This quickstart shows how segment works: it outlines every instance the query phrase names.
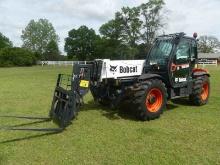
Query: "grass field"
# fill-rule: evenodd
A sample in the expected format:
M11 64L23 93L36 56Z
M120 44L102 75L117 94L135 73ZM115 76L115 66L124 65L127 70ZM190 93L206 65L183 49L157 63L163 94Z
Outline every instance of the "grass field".
M168 107L160 119L148 122L144 122L136 121L131 114L109 110L93 103L91 96L86 96L86 104L75 121L63 132L58 134L47 132L19 131L0 129L0 165L9 164L14 165L19 164L23 165L28 164L43 164L47 165L76 164L159 164L220 164L220 67L209 68L211 75L211 86L212 88L210 100L208 105L200 107L189 105L187 101L182 99L181 101L169 102ZM71 67L31 67L27 68L0 68L0 116L20 116L47 117L48 111L50 107L57 74L61 72L64 73L71 73ZM0 128L12 126L22 128L52 128L56 127L53 123L42 119L30 119L7 117L0 117Z

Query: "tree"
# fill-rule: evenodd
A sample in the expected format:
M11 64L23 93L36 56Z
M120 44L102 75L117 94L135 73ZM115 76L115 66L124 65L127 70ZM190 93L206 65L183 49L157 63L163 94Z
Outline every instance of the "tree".
M109 40L108 42L116 42L118 45L109 44L116 47L111 47L112 50L116 50L121 52L118 57L130 58L133 59L134 57L141 58L145 57L149 50L158 32L164 25L163 21L165 16L161 12L164 5L165 4L163 0L151 0L147 3L144 3L139 6L131 8L127 7L123 7L120 12L116 12L114 19L102 25L99 30L102 37ZM127 52L127 55L123 54Z
M52 41L58 43L59 38L58 37L52 24L46 19L40 19L37 21L31 20L24 30L22 30L22 34L21 37L23 41L23 47L28 49L41 55L42 55L45 53L47 45Z
M120 22L117 20L113 19L109 21L101 26L99 30L100 33L102 38L96 42L96 49L95 51L96 57L109 58L114 59L118 59L122 56L121 55L119 48L120 47L122 43L122 39L121 35L122 29L121 22Z
M57 42L53 40L51 40L48 44L46 48L45 47L45 52L43 56L44 58L44 60L48 60L53 61L59 60L60 53L59 50Z
M124 7L121 12L117 12L115 15L115 19L111 20L108 22L102 25L99 30L101 35L106 41L105 40L105 45L107 45L104 50L110 50L108 51L104 51L106 52L102 54L105 56L112 59L127 59L132 58L136 55L137 50L136 46L140 38L140 32L141 22L139 19L139 9L135 7L134 8Z
M150 49L149 45L145 43L142 43L138 45L137 48L138 51L135 57L137 59L145 59Z
M163 0L151 0L147 3L142 4L139 6L142 17L143 22L142 27L143 34L142 35L143 42L150 46L153 42L155 38L157 31L164 26L163 19L164 18L161 12L162 9L165 4Z
M123 7L121 12L117 12L115 15L115 21L119 23L121 23L121 35L123 42L127 44L131 47L134 48L139 40L140 40L140 35L142 22L139 17L140 17L140 11L138 7L128 8L130 7Z
M101 35L103 38L112 40L116 41L120 41L122 37L121 38L122 29L121 22L117 20L113 19L104 24L99 28L99 31Z
M100 38L96 40L94 53L94 57L97 58L115 59L123 59L124 55L122 47L122 43L121 45L120 41L114 40L104 38Z
M5 48L12 47L13 46L12 42L9 40L10 39L5 36L0 32L0 50L1 48Z
M213 53L218 49L220 48L220 43L218 39L216 37L212 36L208 36L204 35L205 36L200 36L198 44L198 48L199 52L206 53Z
M27 50L28 49L13 47L15 48L4 48L0 50L0 66L2 67L7 66L30 66L36 63L36 59L34 54L31 51Z
M84 61L84 60L93 59L95 54L94 52L95 48L95 45L96 41L99 37L95 32L93 29L89 29L89 28L85 26L82 26L77 29L71 29L73 30L69 31L68 36L65 40L65 48L64 48L67 53L69 59L71 59L76 58L76 59Z

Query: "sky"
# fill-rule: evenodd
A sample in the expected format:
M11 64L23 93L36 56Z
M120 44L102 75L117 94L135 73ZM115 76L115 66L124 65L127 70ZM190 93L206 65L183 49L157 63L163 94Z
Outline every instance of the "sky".
M52 23L60 39L59 45L60 51L64 53L64 39L67 37L68 33L71 29L80 27L81 25L85 25L96 30L97 34L100 26L109 20L114 18L114 13L120 10L123 6L127 6L131 7L141 5L139 4L148 2L148 0L0 0L0 32L9 38L13 42L14 46L21 46L22 44L21 37L22 31L27 25L31 19L37 20L41 18L46 18ZM184 32L191 37L194 32L196 32L200 35L215 35L220 41L220 0L165 0L166 6L165 4L164 11L167 16L167 24L164 29L165 33Z

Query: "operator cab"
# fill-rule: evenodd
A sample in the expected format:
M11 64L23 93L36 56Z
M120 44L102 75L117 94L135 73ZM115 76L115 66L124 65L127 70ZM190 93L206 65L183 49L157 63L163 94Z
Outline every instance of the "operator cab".
M156 40L147 57L146 62L145 69L145 73L157 74L161 76L169 87L176 88L186 88L186 92L182 93L188 93L187 89L192 85L192 72L194 67L197 62L197 48L196 35L194 35L194 38L185 36L184 32L174 34L159 36ZM180 91L176 93L181 93Z

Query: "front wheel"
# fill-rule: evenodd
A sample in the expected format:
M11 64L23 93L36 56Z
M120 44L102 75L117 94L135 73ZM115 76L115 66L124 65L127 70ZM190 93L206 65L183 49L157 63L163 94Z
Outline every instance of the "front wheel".
M137 108L137 117L142 120L146 121L147 120L152 120L156 118L159 118L161 113L162 113L165 108L167 101L167 91L165 85L162 81L157 79L152 79L154 80L148 80L143 82L136 88L139 88L135 90L133 101L134 105L134 108Z

